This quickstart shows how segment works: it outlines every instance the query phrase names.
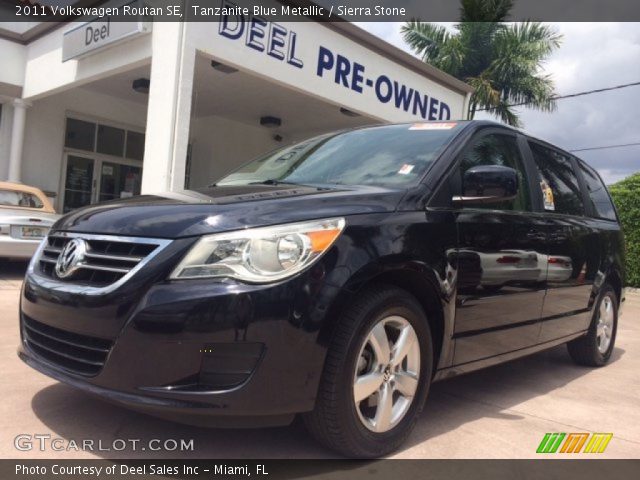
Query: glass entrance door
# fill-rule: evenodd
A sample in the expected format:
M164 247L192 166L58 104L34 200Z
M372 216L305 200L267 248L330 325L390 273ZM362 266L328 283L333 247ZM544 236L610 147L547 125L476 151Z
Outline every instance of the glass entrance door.
M68 154L66 160L66 167L64 193L63 214L92 202L94 185L95 165L96 162L93 158Z
M140 194L142 168L137 166L105 161L101 162L98 198L99 202L121 198L125 198Z
M98 154L94 157L81 155L69 152L66 156L66 168L64 182L63 213L97 202L101 202L121 198L125 198L140 194L142 167L126 160L121 162L102 159Z

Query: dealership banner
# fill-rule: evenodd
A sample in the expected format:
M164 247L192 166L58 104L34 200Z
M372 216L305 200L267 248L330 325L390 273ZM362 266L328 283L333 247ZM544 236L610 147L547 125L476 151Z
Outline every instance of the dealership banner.
M275 6L260 0L114 0L107 1L53 0L3 0L0 4L0 21L5 22L23 21L28 22L87 20L110 17L112 21L219 21L225 17L234 16L250 17L270 21L305 21L400 22L416 19L427 21L460 21L460 2L455 0L323 0L280 0ZM526 20L571 22L584 21L596 22L605 21L640 22L640 2L632 0L513 0L510 21L522 21Z
M616 480L635 478L640 470L640 460L608 460L590 461L568 460L545 461L527 460L375 460L369 461L335 460L156 460L0 460L0 479L7 480L16 478L45 480L50 479L66 480L97 479L197 479L262 478L266 480L283 480L304 478L340 480L378 480L395 478L429 480L473 479L510 480L544 479L585 480L599 479Z

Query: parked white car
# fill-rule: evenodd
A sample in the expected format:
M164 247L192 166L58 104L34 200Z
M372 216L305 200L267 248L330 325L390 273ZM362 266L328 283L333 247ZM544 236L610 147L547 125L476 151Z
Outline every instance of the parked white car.
M56 214L51 203L40 189L16 183L0 182L0 258L11 258L28 259L34 254L40 242L47 234L51 227L60 216Z

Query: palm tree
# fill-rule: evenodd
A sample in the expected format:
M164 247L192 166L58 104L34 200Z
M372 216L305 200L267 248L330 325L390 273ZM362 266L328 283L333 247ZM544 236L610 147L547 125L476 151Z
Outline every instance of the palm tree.
M524 105L544 111L555 110L554 86L550 76L540 74L542 63L560 45L561 37L554 29L536 22L525 22L510 24L504 23L513 5L513 0L461 0L461 20L453 33L440 25L414 20L406 23L401 30L405 41L426 62L469 84L475 89L469 104L468 118L473 118L478 109L486 110L511 126L521 126L518 116L512 108L516 105Z

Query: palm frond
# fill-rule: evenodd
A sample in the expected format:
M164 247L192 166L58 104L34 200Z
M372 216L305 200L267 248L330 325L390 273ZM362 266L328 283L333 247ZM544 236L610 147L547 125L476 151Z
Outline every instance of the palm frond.
M479 75L490 66L493 54L493 40L498 31L505 27L500 23L482 22L467 22L459 25L456 37L459 40L460 48L465 52L466 60L460 73L462 77L471 77Z
M504 88L506 94L505 101L512 105L523 105L547 112L553 112L556 108L556 103L554 99L554 87L552 79L547 75L543 76L525 76L512 79L508 88Z
M437 60L441 50L448 42L451 34L442 26L416 20L411 20L401 27L401 33L405 41L416 53L422 57L424 61L431 63Z
M500 92L495 88L490 79L485 76L480 76L476 77L467 78L467 82L474 88L470 101L470 113L469 118L473 118L475 112L478 108L487 109L495 108L500 103Z
M455 32L449 32L442 26L413 20L402 27L401 31L406 42L423 60L471 85L474 89L469 106L469 118L473 118L478 109L485 109L510 125L521 126L513 107L524 105L544 111L553 111L556 107L554 99L554 86L551 78L541 73L544 62L559 46L562 38L554 28L535 22L526 22L511 24L505 23L515 0L461 0L461 22L455 26Z
M502 121L508 125L518 128L523 127L517 115L509 104L504 102L500 102L491 112L495 115Z
M509 12L513 6L513 0L461 0L461 22L504 22L507 18Z
M562 37L552 28L538 23L524 22L520 24L515 24L507 28L502 29L496 33L493 44L494 52L494 59L505 61L511 61L534 71L540 69L545 59L559 47Z

